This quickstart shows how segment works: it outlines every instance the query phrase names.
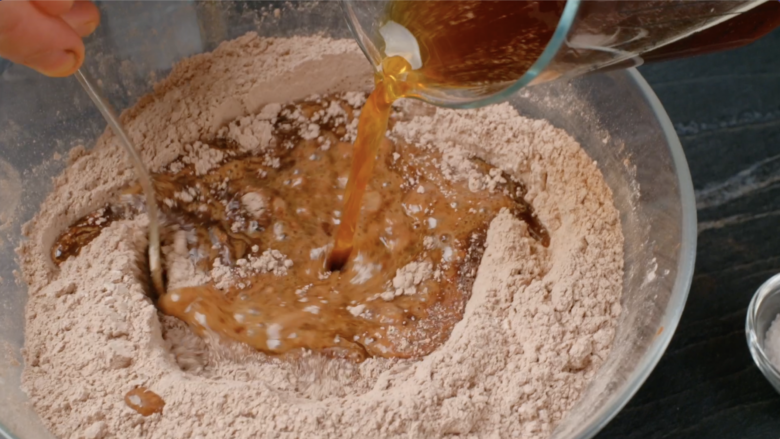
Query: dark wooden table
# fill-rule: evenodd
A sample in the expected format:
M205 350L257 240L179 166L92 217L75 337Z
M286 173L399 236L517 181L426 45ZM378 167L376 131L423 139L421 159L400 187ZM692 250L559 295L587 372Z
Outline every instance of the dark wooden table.
M780 438L780 398L755 366L747 348L744 330L747 306L754 292L766 279L780 271L780 34L779 30L752 45L728 52L645 66L639 69L658 95L676 128L686 154L696 192L699 226L697 263L692 286L684 314L669 348L657 367L633 399L597 437L601 439L688 438L720 438L727 439Z

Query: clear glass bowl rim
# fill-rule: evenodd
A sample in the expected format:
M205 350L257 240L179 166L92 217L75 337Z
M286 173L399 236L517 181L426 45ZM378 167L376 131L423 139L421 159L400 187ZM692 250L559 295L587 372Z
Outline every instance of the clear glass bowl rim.
M626 381L628 384L620 394L598 410L590 423L584 424L576 430L573 439L589 439L593 437L609 423L630 400L644 383L660 360L667 348L678 326L689 293L694 271L697 241L697 214L693 184L683 149L672 123L662 105L650 86L635 67L625 70L630 79L637 87L657 118L668 146L678 182L682 215L680 252L677 264L677 273L667 307L667 312L659 323L663 330L657 337L642 359Z

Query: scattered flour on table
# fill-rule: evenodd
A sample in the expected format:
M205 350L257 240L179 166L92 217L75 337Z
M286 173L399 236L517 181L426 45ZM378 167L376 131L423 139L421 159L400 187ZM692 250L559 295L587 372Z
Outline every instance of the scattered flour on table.
M486 248L463 319L440 348L418 361L369 359L358 365L307 354L286 363L239 345L198 337L176 318L159 315L138 280L138 255L146 244L144 215L111 224L76 257L65 261L58 271L49 260L49 247L65 226L111 198L135 177L112 133L105 132L92 152L78 148L36 217L24 229L29 239L18 250L24 277L29 286L23 386L44 423L56 436L67 438L333 437L338 438L452 436L546 438L575 402L609 352L620 307L623 269L622 236L611 193L594 163L571 137L544 121L525 119L508 105L460 111L438 109L413 102L401 102L401 108L415 117L396 124L390 136L443 152L440 165L448 178L466 180L476 189L494 186L501 173L481 178L468 158L478 156L525 182L527 198L552 236L548 249L531 238L525 224L504 211L490 223ZM182 155L204 174L222 158L200 155L198 144L221 131L247 151L260 152L271 139L267 121L283 103L317 93L359 91L349 95L358 105L371 85L369 66L353 41L314 38L266 39L250 34L179 63L168 77L121 118L152 171L178 166L173 160ZM177 265L176 243L165 250L172 283L237 282L254 269L285 276L286 256L269 252L236 268L216 267L209 273L192 272L187 264ZM165 399L164 413L144 418L123 403L124 394L141 385ZM387 295L414 294L419 283L435 274L422 263L399 270ZM250 198L241 201L259 212L263 204ZM363 310L353 306L349 311L358 316Z

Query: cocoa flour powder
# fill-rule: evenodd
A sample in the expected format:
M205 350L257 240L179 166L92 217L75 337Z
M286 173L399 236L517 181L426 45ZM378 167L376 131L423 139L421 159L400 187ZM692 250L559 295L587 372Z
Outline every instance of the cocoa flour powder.
M159 314L138 280L139 256L146 243L145 216L114 222L76 256L56 268L48 256L51 244L64 227L112 198L135 178L115 137L106 131L92 151L76 149L37 216L24 229L29 239L19 249L24 279L29 285L23 386L43 421L56 436L72 438L377 437L441 437L450 436L546 438L573 405L610 350L620 306L623 273L622 234L612 195L596 165L570 136L545 121L525 119L507 104L476 110L445 110L406 100L398 105L410 118L397 122L389 136L442 152L441 171L448 179L464 180L477 191L496 184L476 171L470 158L479 157L526 183L527 199L551 235L548 249L531 237L525 223L502 211L489 226L485 250L464 316L443 346L420 360L369 359L359 364L307 354L295 361L281 361L237 344L197 336L179 320ZM370 67L353 42L317 38L266 39L250 34L177 64L170 76L122 117L149 168L156 172L182 156L204 173L220 158L203 156L199 141L223 132L250 151L268 141L261 115L276 105L319 93L345 93L358 104L371 85ZM165 399L164 413L143 417L124 404L124 394L141 385ZM231 281L227 272L197 273L169 261L169 277L192 281ZM231 120L244 117L246 122L230 125ZM284 265L284 254L273 260Z

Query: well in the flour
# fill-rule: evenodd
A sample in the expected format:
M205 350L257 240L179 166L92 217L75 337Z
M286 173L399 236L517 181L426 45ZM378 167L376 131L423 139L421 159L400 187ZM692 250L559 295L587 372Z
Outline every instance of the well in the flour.
M352 257L340 272L327 275L324 250L332 244L339 219L344 175L348 174L353 156L348 137L356 110L341 96L322 96L280 108L271 119L246 117L230 123L212 142L198 142L185 149L189 154L175 160L183 165L168 167L174 171L153 175L160 198L174 201L162 205L163 241L169 278L176 279L180 264L209 278L205 283L183 285L174 281L156 303L161 311L184 320L201 334L210 333L244 343L268 354L280 354L302 348L336 357L362 360L369 356L419 358L445 342L453 326L461 319L484 245L484 234L490 221L504 208L526 222L546 247L550 237L523 197L526 189L518 181L483 161L474 159L475 173L469 183L445 178L440 165L441 155L400 139L384 142L364 200ZM137 187L129 187L119 199L76 222L55 241L52 252L64 260L100 233L108 211L115 218L132 219L140 194ZM260 146L241 129L249 126L266 134ZM310 160L326 141L336 146ZM488 181L475 189L473 179ZM396 112L394 122L405 120L403 114ZM201 157L208 157L208 166L201 166ZM461 210L450 207L457 200Z

